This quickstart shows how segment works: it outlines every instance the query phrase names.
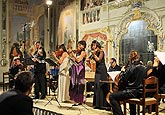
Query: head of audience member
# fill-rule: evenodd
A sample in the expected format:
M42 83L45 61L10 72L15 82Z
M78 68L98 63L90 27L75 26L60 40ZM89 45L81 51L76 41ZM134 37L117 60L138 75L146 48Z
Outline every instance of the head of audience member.
M82 40L78 42L78 50L83 51L85 51L86 46L86 42L83 40Z
M116 65L116 59L114 58L110 58L110 65L111 67L115 67Z
M132 63L139 61L140 57L139 53L137 51L133 50L131 52L130 50L129 57L129 62Z
M15 83L15 90L19 90L20 91L26 95L29 95L31 93L32 87L34 83L34 78L33 74L29 71L23 71L19 72L18 74L16 74L15 78L16 76Z

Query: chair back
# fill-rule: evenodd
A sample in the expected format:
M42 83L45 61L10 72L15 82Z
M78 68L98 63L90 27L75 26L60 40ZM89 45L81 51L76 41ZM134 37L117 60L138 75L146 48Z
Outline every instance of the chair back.
M9 86L9 80L10 82L9 78L10 80L9 76L9 72L3 72L3 91L7 90L8 84Z
M157 106L155 106L156 114L157 115L158 115L158 78L155 77L155 76L151 76L149 77L144 80L143 81L143 89L142 98L138 99L140 98L135 98L129 99L124 101L124 115L126 115L126 103L133 104L139 105L138 106L138 115L140 115L140 105L142 105L142 114L145 115L145 109L148 104L149 108L149 113L151 113L152 106L153 104Z
M151 76L147 78L143 81L143 99L145 102L145 98L149 96L149 97L153 97L157 99L158 99L158 78L155 77L155 76Z

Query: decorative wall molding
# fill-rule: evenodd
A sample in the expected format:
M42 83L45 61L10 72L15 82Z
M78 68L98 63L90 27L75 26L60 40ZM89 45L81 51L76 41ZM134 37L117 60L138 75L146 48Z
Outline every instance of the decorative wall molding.
M162 33L164 33L162 28L162 23L161 19L158 15L157 13L150 9L145 7L141 7L143 8L138 8L130 9L125 13L123 18L121 20L116 27L116 32L114 37L115 45L115 50L117 51L115 55L117 58L119 55L119 43L123 34L127 33L128 29L129 26L132 21L139 20L144 20L147 24L148 25L147 28L148 30L152 30L158 37L162 37L163 38ZM160 49L159 47L158 45L158 49Z

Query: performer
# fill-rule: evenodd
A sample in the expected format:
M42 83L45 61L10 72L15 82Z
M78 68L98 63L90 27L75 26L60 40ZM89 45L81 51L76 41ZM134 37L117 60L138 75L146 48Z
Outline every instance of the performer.
M71 53L70 54L71 59L75 61L75 62L71 67L70 76L71 74L70 89L69 91L70 99L74 101L76 103L73 105L78 106L76 105L81 104L85 101L84 98L84 93L85 85L84 81L85 77L85 62L84 64L87 55L85 51L86 46L86 42L84 41L79 41L78 43L78 47L76 51L75 52L75 56L73 52Z
M35 84L34 89L35 95L35 99L44 99L46 95L46 75L45 77L46 69L46 64L44 60L46 57L46 53L40 42L36 42L35 45L36 51L33 55L34 58L32 59L35 63L34 68ZM41 93L41 95L38 94Z
M58 51L57 51L58 53L53 52L53 55L56 59L59 65L60 65L59 68L58 84L58 93L57 97L59 102L65 102L69 100L70 99L69 94L70 79L69 76L68 61L69 60L67 51L64 44L62 44L58 47ZM60 58L59 60L56 56L60 57Z
M156 76L159 80L159 86L158 84L159 88L159 93L165 93L163 90L162 90L165 83L165 76L164 78L165 72L165 64L164 66L156 55L154 58L154 62L153 66L152 71L149 75L149 76L146 77L152 76L150 75L152 75Z
M20 49L20 45L17 43L13 43L13 44L10 51L9 55L10 61L10 67L12 64L14 56L15 57L20 57L21 61L23 57L22 51L21 53Z
M144 77L145 79L146 74L145 67L139 62L140 56L137 51L132 50L129 55L129 63L126 68L124 65L121 70L119 84L118 83L119 88L120 89L116 92L110 94L110 103L112 107L113 113L113 115L123 115L123 113L120 105L120 101L121 101L132 98L140 98L141 96L142 84ZM136 105L130 104L130 115L136 115ZM127 84L127 86L123 86L126 84ZM125 87L124 89L122 88ZM121 89L123 90L120 90Z
M23 64L21 63L20 58L21 57L14 57L13 60L11 67L9 69L9 80L10 78L9 83L9 88L13 88L14 87L15 75L19 72L24 70Z
M30 71L23 71L21 72L20 72L14 77L16 77L15 84L15 88L1 94L0 97L0 111L1 115L33 115L33 102L29 95L31 92L34 82L34 78Z
M158 84L159 82L158 87L158 91L159 89L158 93L160 94L164 94L165 92L164 88L165 86L165 76L164 78L165 72L165 65L161 63L161 62L157 56L155 54L153 66L148 69L146 67L147 71L147 77L154 76L156 76L158 79L159 80ZM152 105L152 112L155 112L155 105ZM147 96L153 95L151 94ZM158 100L159 102L161 101L159 100ZM148 109L148 108L149 107L145 108Z
M109 91L109 85L108 87L107 83L101 83L100 80L105 81L106 81L108 76L106 67L105 65L104 52L101 48L101 46L99 42L95 40L93 40L91 46L92 44L92 49L93 49L92 53L92 57L96 62L96 71L95 75L94 88L94 92L93 105L95 109L108 109L109 106L107 102L106 101L106 96Z
M116 59L115 58L111 58L110 61L110 66L108 70L108 72L115 71L120 71L121 69L121 68L118 64L117 66Z

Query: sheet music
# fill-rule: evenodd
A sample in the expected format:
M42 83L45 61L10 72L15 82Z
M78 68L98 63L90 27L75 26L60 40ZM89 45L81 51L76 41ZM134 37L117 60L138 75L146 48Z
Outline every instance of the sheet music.
M111 72L107 72L114 82L116 76L122 71L113 71Z
M164 66L165 63L165 52L163 52L155 51L154 53L159 59Z

